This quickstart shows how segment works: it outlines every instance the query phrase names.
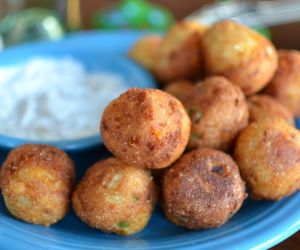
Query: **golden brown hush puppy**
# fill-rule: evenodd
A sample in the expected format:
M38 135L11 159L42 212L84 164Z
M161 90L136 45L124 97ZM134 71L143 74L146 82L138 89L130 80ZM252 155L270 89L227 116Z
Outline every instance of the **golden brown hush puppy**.
M157 199L157 190L149 171L141 168L132 167L121 162L114 158L111 158L97 162L86 173L76 188L72 196L72 201L73 207L76 213L81 219L90 226L106 232L111 232L122 235L130 235L141 231L147 224L150 218Z
M162 40L162 37L157 35L149 35L142 38L136 42L129 52L129 57L130 57L137 62L146 68L150 70L153 70L154 66L156 63L158 59L159 52L159 48L161 44Z
M103 113L101 124L101 133L104 144L112 154L124 162L136 166L150 168L163 168L168 166L174 162L183 152L187 144L190 133L191 122L182 104L175 98L169 94L160 90L152 89L143 89L135 88L129 90L110 103Z
M212 228L220 226L227 222L239 209L247 195L245 192L245 185L240 176L238 167L229 155L216 150L203 148L189 152L181 157L166 173L163 180L163 207L167 218L177 225L192 229L197 229Z
M17 218L30 223L48 226L57 222L62 219L68 210L69 204L69 198L73 184L74 184L75 172L72 161L63 151L51 146L45 145L34 145L28 144L19 147L11 151L2 166L0 176L2 192L5 204L10 213Z
M278 58L276 50L270 41L247 27L232 21L226 20L214 24L203 36L202 42L205 67L208 74L213 75L224 75L234 83L240 86L246 95L250 95L259 91L270 81L274 74L278 63Z
M181 101L184 101L187 97L193 91L195 84L192 83L192 82L184 80L180 80L173 82L168 85L163 89L164 91L169 93Z
M188 21L181 21L174 25L166 35L163 40L161 46L159 50L159 56L154 68L154 73L158 79L163 83L168 83L172 81L184 79L189 79L193 78L197 76L201 73L201 39L202 35L206 29L206 27L196 23Z
M224 77L209 77L195 86L194 90L186 99L184 103L192 121L192 128L188 148L193 149L202 147L206 147L229 151L239 131L246 127L248 124L249 113L245 97L242 91L238 86L233 84Z
M266 95L253 95L255 96L251 96L248 100L249 114L250 114L249 119L250 122L254 122L260 120L268 118L281 118L283 119L291 125L294 126L294 118L291 112L283 105L275 99L270 96Z
M291 194L300 188L300 135L298 131L283 120L284 119L270 119L260 120L251 124L244 130L243 130L238 138L235 150L235 158L240 168L241 174L243 178L246 182L250 189L254 198L259 199L279 200L283 197Z
M271 82L267 86L264 91L264 93L271 95L288 108L294 116L300 116L300 52L293 50L279 50L279 65L274 77Z

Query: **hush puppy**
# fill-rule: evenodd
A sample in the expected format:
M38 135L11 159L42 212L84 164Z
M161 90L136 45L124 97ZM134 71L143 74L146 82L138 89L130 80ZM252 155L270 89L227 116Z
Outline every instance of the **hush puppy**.
M195 85L192 82L184 80L180 80L173 82L168 85L163 89L164 91L169 93L178 99L178 100L183 101L186 99L193 90Z
M267 86L264 91L264 93L271 95L288 108L294 116L300 116L300 52L293 50L279 50L279 65L274 77L271 82Z
M113 155L122 161L131 165L149 168L163 168L168 166L174 162L184 151L187 144L190 133L191 122L182 104L176 98L165 92L154 89L141 89L135 88L129 90L110 103L103 113L101 124L101 133L104 144Z
M215 76L217 77L210 77L197 84L194 90L186 99L184 103L192 121L192 125L191 134L188 147L192 149L203 147L207 147L226 151L230 150L233 143L238 133L248 125L249 112L243 91L238 86L233 84L225 78Z
M37 224L48 226L57 222L62 219L68 210L69 204L69 198L73 184L74 184L75 172L72 161L63 151L51 146L45 145L37 145L27 144L12 150L3 164L0 174L1 186L5 204L10 213L15 217L28 223Z
M276 50L270 41L265 38L261 35L252 30L247 27L232 21L226 20L214 24L203 36L202 40L204 61L206 72L211 75L224 75L234 83L241 87L246 95L251 95L261 90L272 78L276 70L278 63L278 58Z
M163 207L167 218L177 225L192 229L201 229L219 227L225 223L238 211L247 195L245 192L245 185L240 176L238 167L229 155L216 150L203 148L189 152L181 157L166 173L163 180Z
M249 113L250 115L249 120L250 122L254 122L263 119L270 118L274 118L278 117L283 119L291 125L294 126L294 118L291 112L283 105L275 99L270 96L266 95L253 95L255 96L251 96L248 100Z
M260 120L251 124L244 130L243 130L238 138L234 154L236 161L240 168L241 174L251 191L254 198L259 199L278 200L286 196L291 194L300 188L300 133L294 128L281 119L270 119Z
M98 162L91 167L86 173L76 188L72 196L72 202L75 212L80 218L84 222L90 226L101 230L105 232L111 232L122 235L130 235L139 232L146 226L154 208L157 198L157 190L149 171L141 168L132 167L121 162L114 158L110 158Z
M159 52L159 48L163 39L160 36L156 35L149 35L142 38L136 42L129 52L129 57L131 58L140 64L144 67L152 71L158 59Z
M154 73L158 79L164 84L166 84L172 81L184 79L192 79L198 76L201 72L201 38L203 34L207 27L201 25L194 22L186 21L181 21L174 25L171 29L166 35L163 40L161 46L159 50L159 56L154 68Z

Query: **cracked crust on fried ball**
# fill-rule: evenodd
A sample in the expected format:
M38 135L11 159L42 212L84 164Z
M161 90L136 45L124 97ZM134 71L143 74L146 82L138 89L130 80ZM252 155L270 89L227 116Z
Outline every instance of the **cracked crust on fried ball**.
M101 124L101 133L104 144L113 155L122 161L131 165L148 168L165 168L172 164L183 152L187 144L190 133L191 122L182 104L175 98L169 94L160 90L152 89L141 89L135 88L129 90L110 103L103 113Z

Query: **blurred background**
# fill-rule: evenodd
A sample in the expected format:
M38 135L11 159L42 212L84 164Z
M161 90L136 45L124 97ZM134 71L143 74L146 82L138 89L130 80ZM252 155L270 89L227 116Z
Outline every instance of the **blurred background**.
M3 44L7 47L17 44L34 40L47 39L53 40L61 38L67 33L81 30L100 29L104 30L119 29L138 29L160 31L165 31L176 20L188 17L198 20L205 23L211 23L220 19L229 18L237 20L255 28L262 33L272 39L276 46L282 48L300 48L300 1L296 0L262 0L258 1L252 0L211 1L207 0L187 0L183 1L165 0L155 0L151 1L141 0L53 0L0 0L0 32L2 39L2 48Z

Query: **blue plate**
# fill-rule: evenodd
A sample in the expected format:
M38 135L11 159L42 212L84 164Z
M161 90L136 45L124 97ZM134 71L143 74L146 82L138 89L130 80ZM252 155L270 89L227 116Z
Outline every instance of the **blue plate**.
M156 83L151 74L131 60L127 57L125 52L128 48L142 33L137 33L127 34L123 37L115 33L94 33L83 35L72 35L58 42L42 42L15 47L0 52L0 68L25 62L33 57L47 57L51 58L70 57L80 61L86 67L87 71L104 71L114 73L123 77L126 81L128 88L132 87L153 88L157 87ZM98 134L87 138L73 140L53 141L45 141L27 140L5 136L0 134L0 148L11 148L26 143L40 143L51 144L66 150L81 150L101 143L101 139Z
M0 200L0 250L7 250L16 249L20 250L31 249L79 250L106 249L134 249L138 250L163 249L204 249L208 250L225 249L231 250L236 249L267 249L285 239L300 229L300 192L278 202L253 201L249 197L237 214L225 225L217 229L193 231L187 230L176 226L167 221L159 205L154 213L149 224L142 232L130 237L122 237L111 234L106 234L88 227L77 218L72 211L59 223L48 228L28 224L17 220L10 216L5 207L2 200ZM79 44L89 47L93 52L97 47L96 42L102 43L105 49L124 53L141 34L127 32L123 34L109 33L91 33L83 35L74 36L63 41L69 49L76 48ZM79 179L90 164L109 155L102 145L92 149L71 154L76 164ZM2 153L2 159L6 155Z

